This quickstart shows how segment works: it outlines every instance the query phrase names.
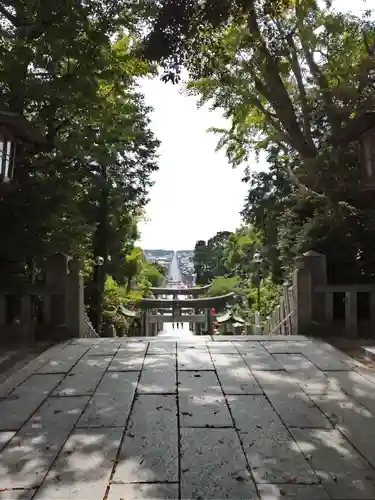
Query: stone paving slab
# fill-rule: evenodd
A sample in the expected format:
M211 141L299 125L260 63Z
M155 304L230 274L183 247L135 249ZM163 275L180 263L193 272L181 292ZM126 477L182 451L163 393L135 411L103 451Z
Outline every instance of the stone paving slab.
M140 393L159 394L168 393L166 394L176 393L177 389L176 370L159 368L154 369L150 368L142 371L137 390Z
M31 500L35 494L36 493L36 489L10 490L1 490L0 488L0 500Z
M337 383L332 377L328 377L324 372L320 370L309 360L303 355L298 353L288 354L276 354L275 352L274 356L277 360L289 374L292 380L301 387L304 392L308 394L325 394L329 392L336 392L340 391L339 385Z
M0 399L4 398L8 395L17 387L27 380L31 375L35 374L38 370L42 366L51 359L55 359L59 358L60 354L67 346L69 342L62 342L61 344L55 345L51 347L35 358L26 365L14 373L4 381L0 385Z
M112 358L110 357L99 356L97 357L86 357L81 359L67 375L55 390L53 395L58 396L68 396L91 395L95 390L98 384L109 364Z
M228 404L245 451L246 456L256 482L263 483L284 483L288 482L301 483L318 483L318 479L308 462L273 408L264 396L228 396Z
M245 498L249 500L279 500L283 499L316 500L374 500L375 471L374 433L375 413L374 401L375 372L344 356L331 346L304 338L239 336L238 340L226 336L215 342L211 337L191 338L187 341L174 338L110 339L75 339L48 350L0 386L0 431L0 500L26 499L41 500L119 500L177 498L181 488L183 498ZM188 463L189 471L184 471L183 462ZM252 479L256 481L259 495L255 489ZM183 452L179 457L179 444Z
M114 483L162 482L178 482L178 441L177 418L177 406L176 397L172 395L142 395L136 398L130 420L120 452L113 479Z
M282 370L283 368L273 356L265 351L264 353L252 352L242 353L243 358L251 370L255 370L262 371L260 370L269 371L273 371Z
M213 354L212 358L216 372L224 394L262 394L263 391L252 373L242 357L238 353L237 355Z
M122 427L105 429L80 429L75 431L66 442L57 460L46 477L34 500L66 500L70 499L83 500L102 500L106 492L123 431Z
M178 484L174 483L140 483L136 484L112 484L110 488L109 493L106 500L174 500L178 499Z
M295 485L291 484L283 485L277 485L273 484L269 485L265 484L258 484L258 488L261 500L331 500L326 490L321 485Z
M247 467L246 461L241 449L239 438L234 429L181 429L181 498L186 499L196 498L218 500L218 499L245 500L257 497L255 486Z
M16 432L14 431L0 431L0 451L4 448L11 439L15 436Z
M76 398L49 398L6 446L0 454L0 484L2 488L30 488L40 485L42 481L69 435L88 401L88 397Z
M180 416L180 423L181 427L232 427L233 423L226 404L226 401L215 372L179 372L179 384L178 388L179 394Z
M323 485L333 500L362 500L375 498L375 472L350 444L342 435L338 430L304 429L291 429L292 434L313 468L320 479Z
M145 352L130 352L127 350L122 350L120 349L109 364L108 371L113 371L117 372L124 371L140 371L143 365L144 361Z
M146 370L176 370L176 364L177 362L175 354L166 354L162 355L147 355L144 359L144 364L143 369Z
M115 355L119 348L121 344L120 340L115 342L102 343L98 343L92 346L87 353L88 356L111 356Z
M154 342L149 345L149 347L147 353L149 355L154 355L171 354L176 354L176 342Z
M317 406L322 410L332 423L363 456L375 469L374 427L375 429L375 416L370 411L348 396L342 393L340 394L329 394L318 396L311 396Z
M12 392L8 397L0 401L0 430L17 430L34 412L38 407L48 396L58 384L63 377L63 374L51 374L49 375L33 375Z
M90 346L72 345L68 345L61 353L59 357L51 359L40 368L37 373L66 373L70 371L77 362L81 359L84 354L88 352Z
M375 384L358 373L354 371L347 372L337 371L339 372L329 371L326 374L329 381L333 384L337 384L342 390L368 409L375 415Z
M293 354L302 353L304 348L310 347L314 348L315 345L313 341L293 341L285 340L284 342L276 341L270 341L261 343L268 352L272 354Z
M133 400L138 379L138 373L134 372L107 372L104 376L78 423L78 427L124 427L128 418Z
M214 368L212 362L211 357L208 351L194 350L190 350L186 351L178 351L178 370L213 370Z
M207 343L207 346L211 354L233 354L238 355L238 351L233 343L229 342L210 342L212 343Z
M261 355L267 353L267 352L263 346L260 342L253 342L249 341L247 342L234 342L233 344L239 352L241 354L245 354L249 353L254 354L259 354Z
M348 371L352 369L340 359L340 356L337 352L337 350L329 352L327 350L323 349L318 346L314 346L303 349L303 353L307 358L322 371Z

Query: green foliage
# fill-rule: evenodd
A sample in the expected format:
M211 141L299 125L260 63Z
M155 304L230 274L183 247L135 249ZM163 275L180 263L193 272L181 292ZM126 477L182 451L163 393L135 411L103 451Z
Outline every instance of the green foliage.
M120 260L122 251L132 244L137 237L136 226L140 208L146 204L152 174L157 168L156 164L158 143L150 129L149 109L137 89L136 79L150 72L151 67L131 52L137 42L138 16L129 3L122 0L115 0L110 7L101 2L55 2L43 0L38 3L22 0L9 2L0 10L0 95L3 108L23 114L35 124L52 147L38 151L27 146L19 148L15 171L16 191L1 200L0 225L7 228L0 241L0 273L24 274L31 264L39 269L48 255L57 251L64 252L87 262L93 256L104 256L106 271ZM107 262L107 255L112 256L111 267Z
M106 324L112 324L118 328L126 328L128 325L126 318L121 314L119 312L119 306L125 303L128 299L125 287L121 287L111 276L108 276L105 283L104 295L103 308L103 317Z
M332 10L331 2L299 1L284 3L284 8L276 11L265 7L265 2L198 3L182 2L173 10L169 3L162 3L150 41L166 35L166 44L150 52L165 65L167 77L181 62L191 75L187 93L198 96L200 103L222 110L229 123L228 129L212 130L219 136L218 149L224 149L233 166L253 161L254 156L267 159L270 171L258 173L246 172L245 181L249 183L249 191L243 212L244 220L259 234L267 268L276 283L288 276L294 264L294 258L310 248L327 256L329 278L332 282L375 281L374 243L375 239L375 213L373 207L373 194L362 192L358 150L355 144L333 145L332 140L338 137L351 119L375 108L375 58L369 49L375 38L375 25L364 12L364 19ZM248 256L235 239L230 244L228 272L247 274L252 271L242 264ZM171 10L178 20L171 28ZM183 4L185 16L178 15ZM205 276L203 281L209 281L213 276Z
M272 276L267 276L261 280L260 293L260 309L261 317L264 321L266 317L272 313L280 301L280 295L281 291L280 286L276 285L272 280ZM253 312L257 309L257 288L253 286L247 290L247 297L248 303L250 307Z
M242 294L241 283L240 278L236 276L231 277L217 277L212 280L211 286L208 290L207 295L212 297L217 296L224 295L229 293Z

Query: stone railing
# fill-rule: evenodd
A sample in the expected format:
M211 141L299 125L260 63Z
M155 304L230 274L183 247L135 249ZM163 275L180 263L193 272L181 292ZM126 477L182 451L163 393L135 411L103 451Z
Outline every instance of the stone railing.
M268 316L263 328L263 333L267 335L289 335L296 334L295 306L294 293L294 287L289 285L288 283L283 283L282 294L279 304L270 316Z
M83 333L83 337L88 338L95 338L100 337L98 333L96 331L89 318L87 313L85 312L84 311L84 315L85 327Z
M0 343L33 342L39 340L57 340L83 336L92 334L85 320L84 299L84 288L83 277L80 273L78 263L64 254L57 254L48 259L45 269L45 279L33 285L25 283L14 287L0 288Z

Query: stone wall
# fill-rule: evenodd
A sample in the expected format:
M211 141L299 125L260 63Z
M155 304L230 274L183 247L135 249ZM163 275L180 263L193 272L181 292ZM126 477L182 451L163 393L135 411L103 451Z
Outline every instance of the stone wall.
M47 261L45 271L45 281L33 285L25 284L14 288L0 289L0 343L28 343L40 340L54 340L93 335L85 318L84 301L84 285L82 276L77 262L64 254L56 254Z

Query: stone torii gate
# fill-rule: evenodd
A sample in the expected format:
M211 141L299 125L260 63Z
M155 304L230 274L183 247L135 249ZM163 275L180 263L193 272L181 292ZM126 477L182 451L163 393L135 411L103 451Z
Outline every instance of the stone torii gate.
M212 334L212 325L214 318L212 312L212 308L219 309L223 307L227 302L233 299L234 293L229 293L221 296L178 299L179 295L195 297L208 289L209 285L205 287L187 288L152 288L151 291L156 295L172 296L174 298L143 298L137 303L143 312L142 316L143 330L145 336L155 336L165 322L176 322L193 324L193 330L196 334L200 334L203 325L208 334ZM194 311L193 315L190 311Z

